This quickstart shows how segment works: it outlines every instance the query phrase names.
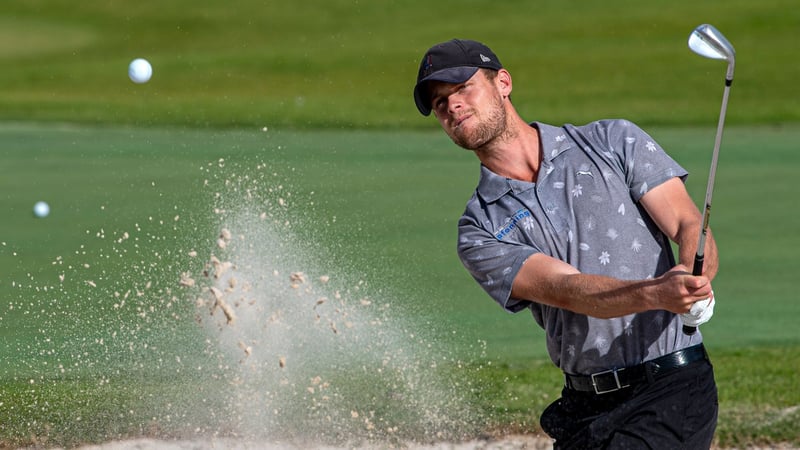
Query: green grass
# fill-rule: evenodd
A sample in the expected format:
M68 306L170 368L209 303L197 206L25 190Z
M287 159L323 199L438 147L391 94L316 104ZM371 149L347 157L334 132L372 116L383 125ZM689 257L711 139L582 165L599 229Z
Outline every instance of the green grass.
M512 1L499 10L476 0L466 2L413 0L373 2L307 0L297 4L276 1L240 0L230 5L208 0L142 1L126 6L103 1L7 0L0 15L0 60L5 68L0 75L0 119L53 121L68 120L95 123L120 122L146 125L340 127L432 127L434 123L419 116L410 97L418 62L429 45L455 37L470 37L488 42L517 80L514 96L524 115L554 122L584 122L600 116L635 116L643 124L713 124L722 89L725 65L690 53L685 42L692 27L709 21L729 37L737 51L737 69L728 120L732 123L788 123L800 119L792 94L800 71L794 61L794 38L800 15L792 0L746 1L671 1L669 5L631 0L580 3ZM154 65L154 76L147 85L133 85L126 77L126 65L135 57L147 57Z
M174 299L180 273L192 265L186 251L211 249L220 223L214 212L216 192L235 204L244 194L223 185L248 179L265 208L279 196L288 202L280 214L321 271L341 272L345 278L365 280L368 292L447 357L441 368L466 384L462 397L480 412L480 425L489 430L536 431L539 413L560 391L560 374L547 360L542 332L527 314L507 315L470 280L454 255L455 223L477 179L477 163L472 155L454 147L441 133L428 131L258 131L8 124L0 126L4 165L0 185L7 214L0 226L0 284L6 293L0 311L2 328L0 410L15 418L0 425L0 442L17 445L43 440L49 445L66 445L142 435L184 435L188 426L209 430L214 418L194 416L200 400L221 401L212 395L188 397L185 388L197 375L191 365L207 365L190 304ZM793 318L797 316L792 270L800 216L791 208L793 169L800 162L792 147L800 135L796 127L730 127L726 133L715 198L712 224L721 249L721 272L714 285L719 301L714 320L703 327L718 376L722 409L717 440L725 446L800 440L795 430L800 393L794 373L800 365L800 346ZM704 191L713 129L661 127L650 131L691 173L688 188L698 203ZM47 219L34 219L30 208L39 199L49 200L53 212ZM131 310L113 306L127 289L145 294L130 298ZM142 314L152 306L169 314ZM263 241L264 252L270 253L275 242Z

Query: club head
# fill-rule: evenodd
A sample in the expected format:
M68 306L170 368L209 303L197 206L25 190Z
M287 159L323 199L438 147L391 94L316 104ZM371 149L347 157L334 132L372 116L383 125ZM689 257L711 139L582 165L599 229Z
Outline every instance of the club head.
M728 79L732 79L735 59L735 50L731 43L726 39L724 35L713 26L709 24L704 24L695 28L690 35L688 41L689 48L694 52L702 56L707 58L724 60L728 62Z

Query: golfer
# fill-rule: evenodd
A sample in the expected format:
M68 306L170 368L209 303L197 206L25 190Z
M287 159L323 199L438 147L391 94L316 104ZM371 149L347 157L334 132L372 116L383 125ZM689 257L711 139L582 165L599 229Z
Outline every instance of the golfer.
M634 124L625 120L602 120L580 126L555 126L522 120L511 101L512 77L489 48L472 40L452 40L431 47L423 56L414 90L415 105L424 116L432 112L454 143L475 153L481 163L479 183L458 223L458 254L465 267L484 290L508 312L528 310L546 333L547 349L552 360L564 373L563 395L543 412L540 425L555 441L555 449L607 448L612 449L709 449L716 426L718 401L712 366L702 344L702 333L683 334L682 324L697 326L710 318L712 308L692 308L693 304L714 306L711 281L717 271L717 248L710 234L706 240L704 274L698 277L690 274L703 218L684 188L687 172L667 155L655 140ZM670 240L679 248L676 262Z

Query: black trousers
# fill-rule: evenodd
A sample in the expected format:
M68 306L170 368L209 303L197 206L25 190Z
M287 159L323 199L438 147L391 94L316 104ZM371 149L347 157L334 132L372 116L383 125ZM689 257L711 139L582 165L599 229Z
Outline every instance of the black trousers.
M718 396L711 362L701 359L652 381L611 393L601 395L564 388L561 398L549 406L542 414L540 423L545 432L555 439L554 450L605 449L662 449L708 450L712 442L717 422L718 408Z

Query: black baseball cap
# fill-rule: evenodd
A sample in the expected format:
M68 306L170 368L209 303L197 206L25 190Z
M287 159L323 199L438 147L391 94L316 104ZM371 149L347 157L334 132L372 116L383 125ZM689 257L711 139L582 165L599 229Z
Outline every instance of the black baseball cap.
M425 117L431 113L431 102L427 87L427 81L438 81L450 83L463 83L472 77L479 68L487 68L499 71L503 67L496 55L485 45L477 41L454 39L449 41L435 45L427 51L420 64L416 85L414 89L414 97L417 108Z

